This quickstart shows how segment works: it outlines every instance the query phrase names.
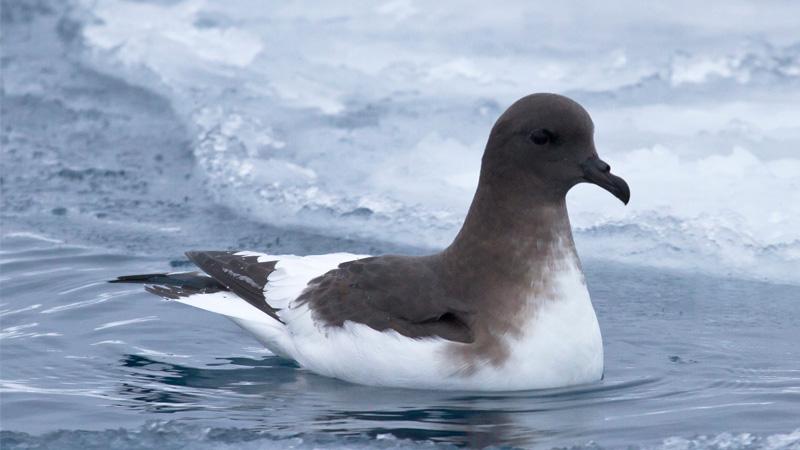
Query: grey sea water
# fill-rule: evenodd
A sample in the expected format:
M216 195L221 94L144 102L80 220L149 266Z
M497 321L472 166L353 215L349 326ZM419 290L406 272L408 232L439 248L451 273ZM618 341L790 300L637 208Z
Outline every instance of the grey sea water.
M178 249L151 249L152 256L133 256L121 250L63 244L20 232L5 234L2 244L2 448L374 448L424 448L434 443L475 446L520 447L586 446L593 441L602 447L653 446L687 441L672 448L796 448L800 443L797 427L799 386L797 287L673 273L612 264L589 263L585 269L605 339L606 373L601 383L565 389L511 393L434 392L364 387L316 376L268 353L226 319L145 294L138 286L109 285L103 281L118 274L186 267Z
M424 252L427 248L274 225L223 203L208 189L207 174L199 170L191 129L163 94L98 71L81 59L81 24L57 3L3 1L2 6L2 150L0 262L0 445L3 449L210 448L372 448L520 447L800 449L800 287L795 283L758 280L685 270L669 270L609 261L596 252L585 258L585 271L605 340L606 374L601 383L564 389L513 393L436 392L362 387L314 375L270 354L226 319L151 296L138 287L104 283L120 274L189 269L182 251L194 248L248 248L280 253L312 254L340 250L365 253ZM680 247L670 257L680 259Z

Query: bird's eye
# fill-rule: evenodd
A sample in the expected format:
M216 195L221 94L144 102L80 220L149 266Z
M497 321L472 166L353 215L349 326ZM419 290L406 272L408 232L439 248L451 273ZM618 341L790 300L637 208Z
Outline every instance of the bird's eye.
M550 131L546 129L539 129L534 131L529 135L529 139L536 145L544 145L549 143L554 140L554 134Z

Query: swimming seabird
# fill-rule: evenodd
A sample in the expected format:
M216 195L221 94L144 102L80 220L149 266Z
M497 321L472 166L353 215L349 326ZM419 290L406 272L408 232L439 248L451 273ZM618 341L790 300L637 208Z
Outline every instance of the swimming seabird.
M425 256L331 254L304 256L267 254L247 251L191 251L185 255L204 272L124 276L112 281L145 283L148 292L229 317L277 355L289 358L315 373L361 384L413 388L500 391L559 387L598 381L603 375L603 350L600 330L573 241L565 200L568 190L582 181L597 184L627 204L630 195L628 186L597 155L593 138L594 125L588 113L576 102L561 95L540 93L526 96L509 107L493 125L484 153L477 190L463 225L453 242L441 252Z

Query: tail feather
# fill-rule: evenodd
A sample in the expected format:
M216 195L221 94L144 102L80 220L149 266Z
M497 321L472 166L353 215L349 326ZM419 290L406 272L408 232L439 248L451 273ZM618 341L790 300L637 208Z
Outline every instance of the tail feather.
M152 274L146 274L132 275L120 276L113 280L107 281L110 283L143 283L158 282L169 277L169 274L163 273L156 273Z
M214 279L198 272L183 272L181 273L161 273L121 276L113 280L109 280L110 283L138 283L150 285L145 287L146 291L165 298L176 299L192 295L228 291L229 289Z
M280 356L293 359L291 351L292 345L286 328L276 314L264 314L264 308L270 308L265 302L258 308L258 303L241 297L238 292L227 287L215 279L200 272L185 272L181 273L157 273L121 276L108 282L113 283L135 283L144 284L146 291L155 295L204 310L225 316L247 331L274 353ZM272 271L273 262L267 270Z

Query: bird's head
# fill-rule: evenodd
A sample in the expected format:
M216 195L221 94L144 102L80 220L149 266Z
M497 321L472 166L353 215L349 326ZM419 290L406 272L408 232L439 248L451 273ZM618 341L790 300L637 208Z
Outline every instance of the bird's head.
M492 129L483 158L481 177L483 182L542 196L564 196L570 188L579 183L586 182L596 184L609 192L626 204L630 197L629 187L623 179L611 173L610 166L598 157L593 138L594 126L588 113L581 105L566 97L555 94L539 93L524 97L512 104L499 118Z

